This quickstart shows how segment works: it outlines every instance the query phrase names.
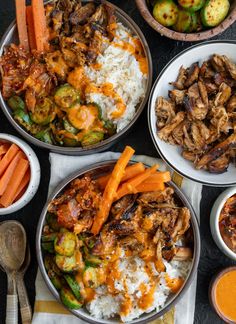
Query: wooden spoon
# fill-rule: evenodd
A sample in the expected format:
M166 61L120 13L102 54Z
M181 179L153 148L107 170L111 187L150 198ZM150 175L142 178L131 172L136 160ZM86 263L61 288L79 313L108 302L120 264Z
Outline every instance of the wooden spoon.
M1 223L0 224L0 264L6 273L7 274L8 282L7 306L6 313L6 324L18 324L18 304L16 288L16 274L22 265L25 257L26 243L26 236L25 231L23 227L19 222L15 221L6 221Z

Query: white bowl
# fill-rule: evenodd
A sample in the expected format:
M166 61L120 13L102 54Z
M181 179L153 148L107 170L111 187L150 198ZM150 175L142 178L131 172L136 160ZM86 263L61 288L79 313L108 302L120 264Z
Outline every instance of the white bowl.
M235 62L236 62L236 41L210 41L195 45L183 51L171 60L162 71L155 82L150 95L148 110L148 120L150 132L155 146L162 158L174 169L183 176L206 185L213 186L229 186L236 185L236 167L231 163L227 172L220 174L216 174L210 173L204 170L199 170L195 169L193 163L183 158L181 154L182 149L178 146L171 145L159 139L157 132L155 110L155 105L157 97L162 96L166 98L168 97L168 91L172 89L172 86L168 83L176 80L181 66L188 67L193 63L198 61L200 64L209 59L212 54L223 54L227 56Z
M236 187L232 187L222 192L217 199L214 204L211 211L210 218L210 226L212 235L215 242L221 251L230 258L236 261L236 253L233 252L226 244L222 238L219 228L219 217L222 209L228 198L229 198L235 194L236 194Z
M0 215L10 214L11 213L15 212L25 206L34 196L37 191L39 185L40 179L40 165L38 159L36 155L29 145L22 140L12 135L1 133L0 134L0 141L2 140L13 143L20 147L27 157L30 165L31 176L30 177L30 181L26 190L22 197L14 203L8 207L6 208L0 208Z

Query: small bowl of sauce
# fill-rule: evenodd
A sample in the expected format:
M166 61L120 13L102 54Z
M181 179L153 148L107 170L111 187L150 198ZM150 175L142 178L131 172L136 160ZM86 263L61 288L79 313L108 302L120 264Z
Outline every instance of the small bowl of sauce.
M236 187L231 187L220 194L220 195L215 202L212 208L210 219L210 223L211 231L213 238L215 242L221 251L226 255L235 261L236 261Z
M223 270L214 277L210 285L209 290L209 298L212 306L218 315L225 323L234 324L236 323L236 266L232 266L227 268Z

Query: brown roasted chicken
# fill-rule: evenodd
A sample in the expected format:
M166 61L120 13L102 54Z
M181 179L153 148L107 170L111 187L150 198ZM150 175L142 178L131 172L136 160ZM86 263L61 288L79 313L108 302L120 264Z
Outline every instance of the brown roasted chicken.
M182 154L184 158L194 163L196 169L204 169L213 173L221 173L227 171L229 163L235 159L236 137L236 64L224 55L219 55L215 54L201 65L197 62L188 68L181 67L176 81L171 83L173 89L169 91L169 98L158 97L156 103L156 111L158 135L162 140L174 145L178 145L182 147Z

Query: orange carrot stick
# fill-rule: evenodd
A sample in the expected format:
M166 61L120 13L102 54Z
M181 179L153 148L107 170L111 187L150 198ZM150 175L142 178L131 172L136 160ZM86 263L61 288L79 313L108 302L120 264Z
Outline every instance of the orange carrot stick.
M153 183L146 183L144 182L140 184L135 188L137 194L139 192L144 192L155 191L164 190L165 188L165 184L163 182Z
M16 17L17 25L19 40L20 45L24 47L27 50L29 50L29 44L27 31L26 16L26 0L15 0L16 12Z
M4 193L11 178L19 160L24 157L24 155L22 151L19 151L10 163L0 180L0 197Z
M33 17L35 33L36 45L37 50L40 52L47 50L48 46L48 34L46 22L46 18L44 9L44 5L43 0L33 0L31 1L32 7Z
M4 155L8 150L10 146L10 145L6 143L7 144L1 144L0 147L0 156Z
M32 6L27 6L26 9L26 16L27 26L29 42L29 46L31 51L34 49L36 49L36 44L35 33L34 22L33 17Z
M25 189L26 189L28 184L30 180L30 170L29 167L23 178L16 192L14 197L14 201L18 200L20 195L21 195L22 191L24 194Z
M103 193L103 197L102 197L98 212L97 213L95 217L91 231L94 235L98 234L102 226L108 218L109 212L115 196L116 196L116 192L119 185L124 174L124 171L129 161L135 152L131 147L127 146L123 152L117 162L114 168L107 184Z
M7 152L4 156L2 160L0 162L0 178L12 160L18 152L19 151L19 147L17 145L13 144L12 144Z
M126 181L132 178L138 174L139 174L145 170L144 164L140 162L126 167L124 175L121 180L122 182L125 181ZM107 175L99 178L98 177L97 181L101 189L103 189L105 188L108 181L111 175L111 173Z
M6 207L10 206L14 200L15 194L29 166L29 161L21 158L15 169L7 187L7 188L4 193L0 199L0 204Z
M146 182L149 183L166 182L167 182L171 180L171 176L169 171L164 171L166 172L157 172L153 174L148 178L145 180L145 184Z
M125 195L131 193L135 193L136 189L136 187L144 181L151 175L155 172L158 166L156 163L155 165L150 168L145 170L145 171L133 178L122 184L120 188L118 190L116 194L115 200L117 200L124 196Z

